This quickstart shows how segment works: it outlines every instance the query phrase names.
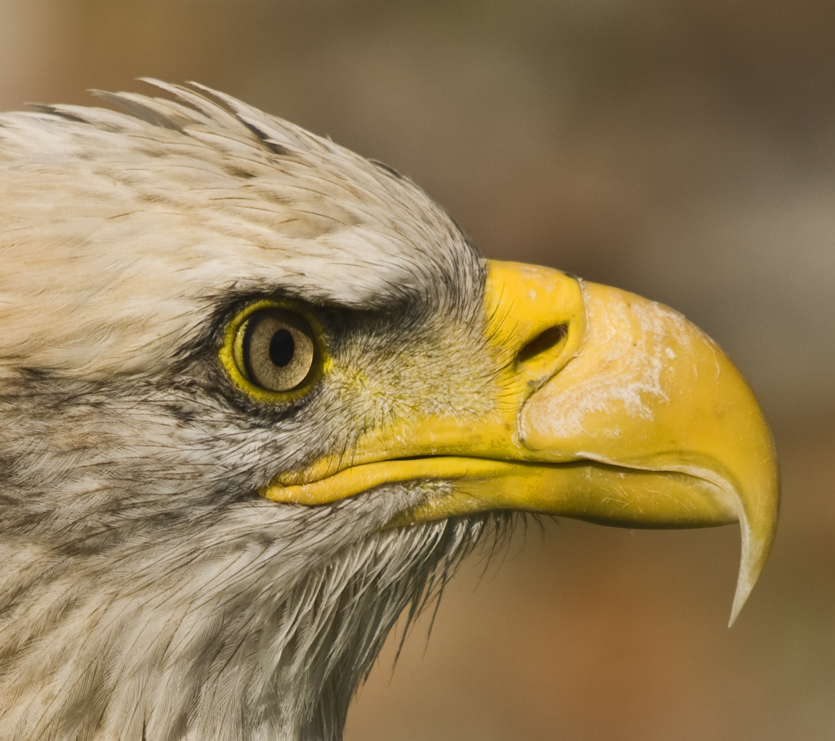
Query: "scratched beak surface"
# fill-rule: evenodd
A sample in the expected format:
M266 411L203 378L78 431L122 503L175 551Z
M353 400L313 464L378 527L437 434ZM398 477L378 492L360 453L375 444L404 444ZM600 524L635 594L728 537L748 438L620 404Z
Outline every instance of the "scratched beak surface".
M674 310L623 291L594 284L583 283L588 333L579 352L562 370L528 399L519 418L520 443L544 462L588 461L638 472L656 472L659 486L641 490L627 485L605 506L583 518L636 527L673 527L706 526L739 520L742 533L741 565L731 621L737 616L764 565L776 528L779 497L778 476L772 438L756 399L736 367L713 341ZM664 493L666 477L670 486L691 483L691 497Z

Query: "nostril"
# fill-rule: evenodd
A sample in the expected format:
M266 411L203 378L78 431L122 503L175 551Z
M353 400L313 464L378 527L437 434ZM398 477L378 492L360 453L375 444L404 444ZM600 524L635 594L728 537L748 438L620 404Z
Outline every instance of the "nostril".
M522 347L517 356L517 363L526 363L552 350L560 344L567 334L567 326L563 324L559 324L548 328L538 335L532 340Z

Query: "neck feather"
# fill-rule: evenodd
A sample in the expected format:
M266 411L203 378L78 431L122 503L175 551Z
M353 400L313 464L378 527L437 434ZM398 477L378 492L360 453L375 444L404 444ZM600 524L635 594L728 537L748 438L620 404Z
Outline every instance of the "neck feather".
M379 530L392 513L392 493L382 489L332 508L317 510L281 508L262 500L239 502L213 521L204 518L109 543L110 547L68 554L29 537L3 543L4 568L0 589L0 737L47 740L128 741L220 740L335 741L341 738L350 697L369 670L389 630L406 607L413 616L440 587L464 552L469 550L490 520L433 523L405 529Z

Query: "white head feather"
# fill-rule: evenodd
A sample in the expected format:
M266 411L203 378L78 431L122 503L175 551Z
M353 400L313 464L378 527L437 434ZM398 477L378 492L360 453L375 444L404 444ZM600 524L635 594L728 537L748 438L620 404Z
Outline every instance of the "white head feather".
M354 686L367 672L396 616L410 604L416 609L482 531L487 520L431 524L403 530L381 530L386 522L431 494L432 485L385 486L330 507L308 508L267 502L254 492L278 472L300 467L321 454L348 449L361 430L400 414L418 415L441 407L478 409L492 380L480 354L483 263L448 216L406 179L320 138L220 94L157 84L174 94L174 101L127 95L105 95L132 113L64 106L0 115L0 504L0 738L24 741L339 739ZM225 377L216 355L223 327L238 302L260 295L287 295L329 314L334 323L336 371L305 403L268 410L247 399ZM362 368L362 384L351 383L354 368Z

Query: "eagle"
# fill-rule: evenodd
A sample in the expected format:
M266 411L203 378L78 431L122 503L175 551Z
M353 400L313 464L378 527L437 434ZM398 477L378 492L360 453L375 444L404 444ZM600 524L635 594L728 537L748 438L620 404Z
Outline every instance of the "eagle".
M160 96L100 93L119 109L58 105L0 116L0 739L33 741L338 741L350 701L399 615L420 612L477 542L502 536L519 513L567 517L631 528L741 524L741 562L732 618L740 611L766 559L776 527L779 485L771 434L749 386L721 349L681 315L663 305L550 268L484 259L450 216L400 173L207 87L156 82Z

